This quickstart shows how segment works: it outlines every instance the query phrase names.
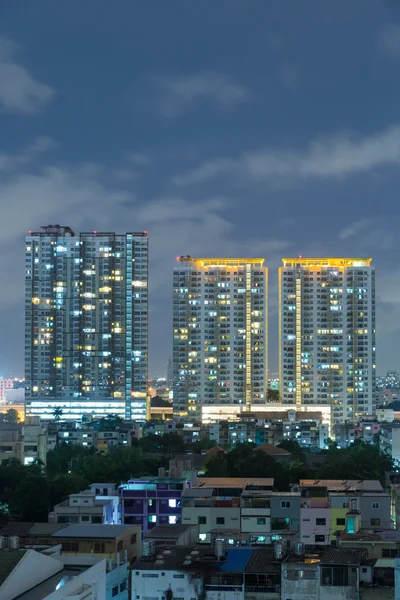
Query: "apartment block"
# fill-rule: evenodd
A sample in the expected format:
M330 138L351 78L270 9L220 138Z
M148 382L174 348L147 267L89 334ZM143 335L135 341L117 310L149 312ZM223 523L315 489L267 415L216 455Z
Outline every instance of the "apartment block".
M173 290L173 382L174 418L198 422L205 419L204 410L229 407L250 410L251 404L265 404L268 374L267 355L267 269L263 266L264 260L257 258L193 258L189 256L178 257L178 266L174 269Z
M332 406L332 414L334 422L353 420L365 414L374 414L376 406L375 365L375 272L369 258L298 258L283 258L283 265L279 270L279 374L281 399L284 404L328 404Z
M51 419L61 410L62 419L79 419L86 414L101 416L111 412L127 419L145 420L148 370L148 299L148 240L146 232L119 234L108 232L75 233L69 226L47 225L38 232L30 232L26 240L25 309L25 394L26 414Z

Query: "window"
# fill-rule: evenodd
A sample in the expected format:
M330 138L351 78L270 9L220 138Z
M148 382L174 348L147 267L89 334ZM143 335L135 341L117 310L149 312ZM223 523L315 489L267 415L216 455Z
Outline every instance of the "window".
M266 523L266 519L264 518L257 518L257 525L265 525Z
M131 544L135 544L137 540L137 534L133 534L131 537Z
M281 501L281 508L282 508L286 509L291 507L291 502L289 501Z
M176 524L177 522L177 516L173 515L168 517L168 523L171 524Z
M159 574L153 573L142 573L142 578L158 578L159 576Z
M225 518L223 517L217 517L216 520L216 524L219 525L224 525L225 523Z
M118 584L116 587L115 585L112 589L112 597L114 597L118 595Z
M397 556L397 550L395 549L382 549L382 558L396 558Z
M325 541L325 536L323 535L315 535L315 543L322 543L320 542L324 543Z
M92 519L92 524L102 524L103 520L102 522L102 517L98 516L93 516Z
M380 503L378 502L372 502L372 509L379 509L380 507Z
M121 551L122 549L123 551L123 542L124 541L120 540L117 545L117 552Z
M175 508L177 506L177 502L176 499L169 499L168 501L169 507L171 507Z
M156 515L150 515L148 518L149 523L156 523L157 519Z
M175 574L174 573L173 578L179 579L183 579L184 578L184 574Z
M344 526L345 524L345 518L337 518L336 521L336 525L339 526Z
M82 522L86 522L90 521L90 516L81 516L81 520Z
M63 542L62 545L62 550L65 552L78 552L79 550L79 543L77 542Z
M332 585L333 586L348 586L348 567L322 567L321 572L321 585L324 586Z
M324 518L316 518L316 525L318 526L322 526L326 525L326 519Z
M371 526L380 526L380 518L372 518L370 521Z
M208 522L207 521L206 517L202 516L199 516L198 519L198 524L200 525L204 525Z
M105 553L105 543L103 542L95 542L94 545L94 553Z
M206 533L203 533L199 534L199 541L202 542L206 542L207 540L207 535Z
M120 592L122 592L126 590L127 588L127 582L125 579L120 585Z

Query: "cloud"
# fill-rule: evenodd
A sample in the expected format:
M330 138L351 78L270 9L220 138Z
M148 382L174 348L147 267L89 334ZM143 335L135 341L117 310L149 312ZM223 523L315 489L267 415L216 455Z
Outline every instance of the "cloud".
M400 25L392 24L388 24L382 29L379 39L379 45L381 50L384 55L393 59L400 59Z
M207 103L222 110L229 110L242 103L250 99L251 95L250 91L246 88L238 84L231 82L226 75L212 71L204 71L197 74L182 76L168 77L162 76L153 78L153 84L160 90L161 95L158 101L158 107L162 115L168 118L174 118L181 114L189 111L197 103Z
M149 166L151 161L150 162L150 158L145 154L132 152L128 154L128 160L137 166L144 167Z
M344 228L339 232L338 237L341 240L347 240L357 235L367 228L372 224L371 219L361 219L354 222L348 226Z
M31 75L27 69L18 63L17 58L16 46L4 37L0 37L0 105L6 112L14 112L27 115L37 113L53 99L55 92L51 87L37 80Z
M284 150L270 148L260 151L243 154L237 158L218 157L200 164L197 168L177 176L172 180L179 185L200 184L224 175L228 175L248 181L267 183L288 182L302 180L343 178L355 174L364 173L376 168L388 166L398 166L400 159L400 126L395 125L384 131L364 138L347 133L321 138L311 142L307 148L302 151Z

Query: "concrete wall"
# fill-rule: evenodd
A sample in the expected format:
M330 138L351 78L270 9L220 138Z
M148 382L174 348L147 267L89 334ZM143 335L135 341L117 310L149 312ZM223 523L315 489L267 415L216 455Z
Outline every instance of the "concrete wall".
M365 495L366 494L360 496L359 501L359 505L361 513L361 528L370 529L374 527L371 523L371 519L380 519L380 527L386 529L393 527L393 523L391 519L391 498L389 494L379 494L371 495L373 494ZM379 508L372 508L374 502L379 504Z
M137 571L133 568L132 573L132 598L141 597L149 597L155 600L162 600L166 591L170 588L173 593L173 597L182 598L186 600L196 600L200 597L203 585L201 579L194 578L190 573L175 571L158 571L154 570L144 571Z
M289 518L290 520L289 529L296 531L300 529L300 495L285 495L283 492L282 495L271 495L271 520ZM284 501L290 502L290 508L282 508L281 503Z
M56 591L46 596L43 600L93 600L106 600L106 561L102 560L74 578ZM82 585L88 585L92 587L91 592L91 596L89 596L89 589L82 590Z
M319 570L317 564L306 565L302 562L298 563L294 562L285 562L282 564L281 583L281 594L282 600L310 600L319 598ZM310 572L310 579L301 578L295 575L300 571L305 571L305 570Z
M303 543L309 545L324 545L329 544L330 538L330 508L313 508L300 508L301 523L300 538ZM317 519L325 519L325 525L317 525ZM317 541L315 537L319 535L324 537L324 541Z

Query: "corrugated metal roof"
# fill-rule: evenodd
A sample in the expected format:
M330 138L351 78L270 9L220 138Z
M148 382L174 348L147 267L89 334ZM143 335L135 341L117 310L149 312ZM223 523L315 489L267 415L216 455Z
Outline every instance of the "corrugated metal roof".
M245 568L245 573L270 573L275 572L279 573L281 569L280 562L275 560L274 555L274 551L272 547L271 548L255 549L248 562Z
M323 553L320 562L322 564L354 565L360 564L362 558L365 553L365 550L359 549L348 549L333 547L327 547Z
M26 550L0 550L0 586L2 586L5 581L17 566L22 559L26 553Z
M274 478L221 478L207 477L203 477L199 479L199 487L207 488L241 488L243 489L247 486L263 486L272 487L274 483Z
M57 538L88 538L113 539L124 533L128 530L136 526L128 525L91 524L74 524L76 525L71 525L53 534L52 537Z

